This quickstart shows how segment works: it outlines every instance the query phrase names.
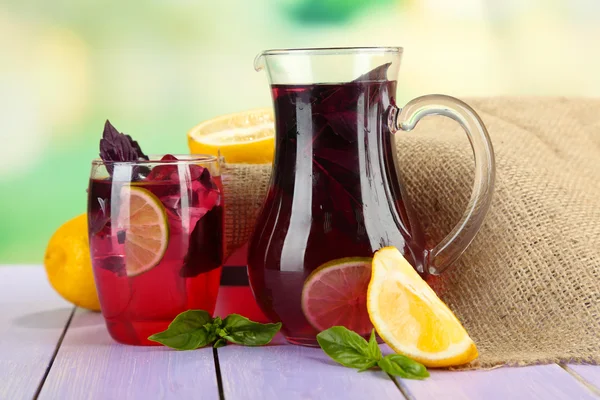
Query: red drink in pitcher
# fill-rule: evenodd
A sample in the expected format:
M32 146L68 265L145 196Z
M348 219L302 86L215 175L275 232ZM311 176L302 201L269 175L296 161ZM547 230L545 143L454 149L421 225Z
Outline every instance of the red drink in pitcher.
M394 246L422 277L442 273L460 256L476 235L491 204L495 175L493 148L485 127L475 111L462 101L445 95L428 95L413 99L401 109L396 106L394 99L402 49L397 47L350 47L338 48L273 49L263 52L255 60L255 70L267 69L275 111L275 152L269 192L259 216L249 247L248 263L250 283L259 305L271 319L282 322L282 331L290 343L317 346L316 334L332 326L342 325L364 336L370 334L372 327L366 304L367 290L371 277L371 261L374 253L383 247ZM396 167L396 146L394 134L411 130L427 115L442 115L458 121L465 130L474 152L475 168L473 190L465 212L454 228L434 248L426 248L418 219L411 209L406 191ZM369 295L369 301L386 301L375 291Z
M250 243L248 260L250 281L259 305L270 318L283 323L282 331L291 343L314 345L317 332L335 325L344 325L364 335L369 334L372 328L365 306L365 297L370 275L370 257L381 247L395 245L414 266L423 266L424 244L420 229L404 201L406 193L400 184L394 162L395 154L394 139L388 128L385 111L391 105L397 82L384 79L375 79L336 84L289 85L272 85L276 122L276 149L270 189ZM315 275L327 269L333 273L328 277Z
M158 344L147 340L148 336L164 330L179 313L191 309L204 309L210 313L214 311L221 273L223 214L220 178L208 171L215 159L167 156L160 160L108 164L112 177L107 176L107 165L100 160L94 161L89 190L88 217L91 256L102 312L111 335L116 341L128 344L147 345Z

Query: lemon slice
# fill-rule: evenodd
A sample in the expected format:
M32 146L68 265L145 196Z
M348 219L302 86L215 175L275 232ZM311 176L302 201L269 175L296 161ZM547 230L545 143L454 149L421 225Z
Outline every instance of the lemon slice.
M273 113L270 108L243 111L243 112L225 115L203 122L191 129L188 133L188 143L191 154L203 154L220 155L224 157L226 162L233 163L271 163L273 159L274 147L274 124Z
M477 358L478 354L477 348L457 318L413 268L395 247L386 247L376 252L373 259L371 281L368 288L367 305L369 316L381 338L398 353L403 354L429 367L445 367L465 364Z
M124 243L125 249L126 271L128 276L135 276L147 271L158 265L165 253L168 245L169 237L168 223L165 208L157 197L149 191L143 188L135 186L124 186L121 191L121 204L118 217L118 224L119 230L125 230L125 238Z
M352 257L334 260L320 266L311 273L304 283L302 294L302 309L307 320L316 330L321 331L337 325L342 325L362 335L366 335L370 333L373 327L370 321L366 306L366 295L371 273L371 258Z

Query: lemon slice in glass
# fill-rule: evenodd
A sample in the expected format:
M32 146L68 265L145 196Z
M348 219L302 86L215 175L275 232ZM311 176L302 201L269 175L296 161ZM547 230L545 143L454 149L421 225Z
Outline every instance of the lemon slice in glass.
M302 294L302 309L307 320L316 330L321 331L337 325L341 325L362 335L368 335L373 327L369 319L366 304L367 289L371 275L371 258L350 257L331 261L320 266L311 273L304 283Z
M118 218L118 228L125 231L125 238L124 242L126 259L126 271L128 276L135 276L154 268L162 259L166 251L169 240L169 227L165 208L157 197L146 189L136 186L125 186L121 189L120 196L121 201Z

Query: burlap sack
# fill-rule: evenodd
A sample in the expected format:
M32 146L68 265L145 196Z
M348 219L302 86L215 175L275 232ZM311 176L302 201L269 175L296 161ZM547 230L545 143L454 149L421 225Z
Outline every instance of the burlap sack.
M486 123L494 144L497 163L497 179L493 205L478 236L454 267L435 283L443 298L464 324L480 350L479 366L485 367L501 364L525 364L559 362L581 362L600 363L600 100L555 98L549 99L494 98L468 100ZM458 125L444 118L426 118L415 131L398 135L397 140L400 168L431 247L448 231L463 213L472 185L473 157L465 135ZM228 165L225 179L227 247L230 251L246 242L252 230L255 216L264 197L271 166Z

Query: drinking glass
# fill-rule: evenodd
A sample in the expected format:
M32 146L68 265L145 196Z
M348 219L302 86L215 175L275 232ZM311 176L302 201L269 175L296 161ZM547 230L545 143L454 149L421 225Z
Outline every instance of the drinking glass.
M178 314L189 309L203 309L213 314L218 291L223 259L223 200L218 159L207 155L167 155L131 162L104 162L99 159L93 160L88 192L88 229L93 269L102 312L110 335L118 342L136 345L157 344L146 340L148 336L164 330Z

